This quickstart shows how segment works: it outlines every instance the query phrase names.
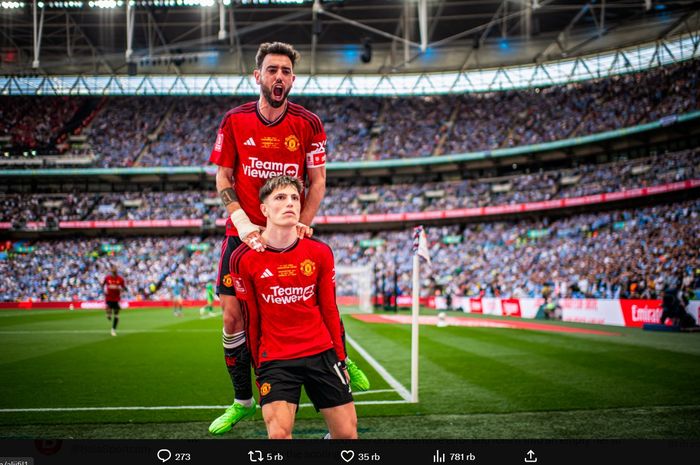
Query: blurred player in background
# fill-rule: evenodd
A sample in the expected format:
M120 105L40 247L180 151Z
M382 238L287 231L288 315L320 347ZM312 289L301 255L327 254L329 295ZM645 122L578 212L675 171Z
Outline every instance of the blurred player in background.
M263 415L270 439L291 439L302 386L317 410L321 412L333 439L357 439L357 418L345 362L344 331L336 302L335 265L332 251L325 243L312 239L300 238L296 229L301 208L302 184L296 177L280 176L269 180L260 191L261 210L267 220L262 236L267 245L261 254L242 244L231 254L230 267L236 293L246 315L248 343L256 375Z
M118 325L119 319L121 292L127 290L124 279L119 275L116 265L113 265L111 269L111 273L104 278L102 284L103 290L105 294L106 310L107 319L112 321L111 334L112 336L116 336L116 330Z
M182 308L183 300L182 293L184 289L184 285L183 278L175 278L172 285L173 312L174 316L179 317L183 316L183 306Z
M203 318L214 316L215 287L212 282L207 282L206 287L205 294L207 304L200 309L200 316Z
M296 230L298 237L311 237L314 231L310 226L325 194L326 135L320 119L308 110L286 100L295 79L293 69L300 56L289 43L261 43L256 56L256 68L253 73L260 90L259 99L237 107L226 114L219 128L210 161L218 166L216 177L216 187L229 216L226 225L226 236L222 244L217 281L217 292L220 296L223 315L223 341L225 361L234 389L234 403L210 425L209 430L213 435L228 432L239 420L252 417L256 410L251 385L250 356L246 343L244 324L229 268L229 260L232 252L243 243L260 254L265 251L265 239L260 234L266 218L261 214L258 192L267 179L284 174L308 182L308 190L300 193L301 210ZM370 386L367 378L356 366L348 362L349 373L366 389Z

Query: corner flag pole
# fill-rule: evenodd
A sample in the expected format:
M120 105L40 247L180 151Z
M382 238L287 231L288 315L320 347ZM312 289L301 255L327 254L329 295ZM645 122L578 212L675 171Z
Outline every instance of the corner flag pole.
M412 340L411 345L412 349L411 354L411 403L418 403L418 391L419 369L418 362L419 352L418 348L419 342L419 297L420 291L419 266L419 256L414 253L413 258L412 285Z
M418 393L419 379L419 307L420 285L420 257L425 259L430 265L430 260L426 235L422 226L418 226L414 228L413 241L413 251L412 290L412 340L411 345L412 349L411 354L411 403L417 403L419 399Z

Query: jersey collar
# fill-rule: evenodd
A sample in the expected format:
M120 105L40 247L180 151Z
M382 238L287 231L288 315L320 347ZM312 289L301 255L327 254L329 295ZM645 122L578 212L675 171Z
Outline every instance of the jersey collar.
M276 248L269 245L266 246L266 250L267 250L274 253L282 253L287 252L292 250L298 245L299 241L298 237L292 244L285 248Z
M278 125L285 117L288 111L289 107L289 102L287 99L285 102L285 108L282 114L274 120L270 120L263 116L259 109L259 101L257 102L255 107L257 115L259 119L265 126L270 127Z

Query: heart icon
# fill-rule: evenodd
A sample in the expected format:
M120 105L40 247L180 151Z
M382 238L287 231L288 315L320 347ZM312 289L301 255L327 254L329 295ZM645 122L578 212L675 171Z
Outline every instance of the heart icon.
M345 450L341 451L341 458L346 462L350 462L354 457L354 451L352 450Z

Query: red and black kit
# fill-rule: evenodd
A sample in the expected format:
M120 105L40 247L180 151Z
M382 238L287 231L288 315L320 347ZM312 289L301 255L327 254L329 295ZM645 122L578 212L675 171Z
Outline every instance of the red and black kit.
M230 267L234 287L245 314L247 340L256 373L261 405L274 399L297 403L302 383L318 409L340 405L352 401L349 387L338 363L346 358L344 343L344 331L336 302L334 261L331 249L320 241L305 238L282 250L269 247L262 253L253 251L246 245L241 246L231 255ZM312 399L311 392L318 392Z

